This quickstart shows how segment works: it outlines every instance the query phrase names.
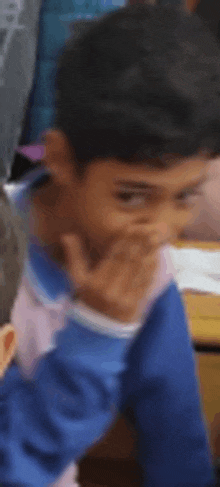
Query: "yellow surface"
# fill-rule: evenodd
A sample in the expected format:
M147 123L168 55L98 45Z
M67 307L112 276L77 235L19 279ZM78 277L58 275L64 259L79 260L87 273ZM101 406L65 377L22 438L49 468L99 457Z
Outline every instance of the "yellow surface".
M220 354L196 353L196 358L198 375L200 379L200 388L204 406L205 412L209 423L213 423L216 414L220 412Z
M196 366L200 385L201 401L205 415L210 436L210 442L214 456L220 456L220 354L200 353L196 353ZM186 291L183 296L186 306L189 321L189 325L193 339L199 344L208 345L220 345L220 296L216 295L196 293L197 292ZM220 243L214 242L187 242L183 241L176 244L177 247L193 247L212 251L215 250L220 250Z
M192 241L183 240L175 242L175 245L176 247L193 248L203 249L212 251L215 250L220 250L220 242L208 242Z
M201 344L215 345L220 346L220 296L212 295L195 295L188 293L184 295L189 324L193 340Z
M189 321L189 324L193 339L197 342L206 345L204 344L220 345L220 295L207 294L203 293L199 293L191 291L183 292L183 296ZM176 243L174 246L188 248L197 248L209 251L220 251L220 243L214 242L192 242L182 241Z

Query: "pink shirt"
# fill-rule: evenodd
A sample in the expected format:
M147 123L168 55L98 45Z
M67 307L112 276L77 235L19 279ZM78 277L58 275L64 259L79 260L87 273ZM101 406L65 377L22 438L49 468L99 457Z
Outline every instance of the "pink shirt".
M45 154L45 149L44 144L31 144L33 145L24 146L20 146L17 148L17 152L29 159L34 163L43 159Z

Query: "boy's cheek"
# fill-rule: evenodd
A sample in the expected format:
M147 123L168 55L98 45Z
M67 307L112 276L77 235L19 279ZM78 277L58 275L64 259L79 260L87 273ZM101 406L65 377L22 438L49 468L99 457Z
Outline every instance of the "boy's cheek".
M191 213L191 218L184 229L186 237L193 239L197 238L210 240L211 239L216 240L220 234L220 217L219 219L220 211L220 157L209 164L208 175L210 179L204 186L203 191L203 195L198 199L198 203L193 209Z
M210 179L204 187L204 196L208 205L209 205L211 213L218 215L218 219L219 221L220 205L220 158L218 158L210 164L209 171L209 175Z
M103 245L107 245L116 239L121 237L123 233L128 228L133 224L132 218L127 215L117 212L109 207L108 206L104 207L100 207L100 208L92 214L90 218L88 213L88 221L86 227L92 239L99 243Z

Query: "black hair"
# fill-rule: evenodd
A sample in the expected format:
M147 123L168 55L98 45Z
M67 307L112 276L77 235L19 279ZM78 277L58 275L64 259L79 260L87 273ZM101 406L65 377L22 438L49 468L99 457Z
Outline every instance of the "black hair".
M22 220L16 212L15 208L10 201L2 185L0 185L0 328L6 323L10 323L11 312L18 289L21 277L25 255L26 255L27 239Z
M151 166L164 168L176 163L175 159L160 160L161 154L178 154L182 157L187 157L197 153L199 149L206 149L212 153L220 154L220 51L217 43L207 28L198 17L173 6L136 5L123 7L112 13L105 15L88 28L81 36L70 40L60 60L57 77L57 99L55 127L63 131L74 149L78 169L81 173L91 161L98 158L114 158L132 164L136 162L149 164L149 158Z

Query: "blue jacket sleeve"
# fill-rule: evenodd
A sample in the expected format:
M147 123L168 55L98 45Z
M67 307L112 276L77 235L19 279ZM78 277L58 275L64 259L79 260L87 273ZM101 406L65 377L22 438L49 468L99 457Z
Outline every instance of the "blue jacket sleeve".
M212 467L212 461L203 414L196 374L194 356L183 305L176 286L173 282L163 295L158 300L147 322L133 346L128 352L128 368L123 374L123 400L120 407L132 421L138 434L138 449L139 463L142 467L145 487L206 487L214 485L214 475Z
M70 461L76 461L85 453L88 448L104 434L111 424L116 414L115 406L119 390L119 376L125 367L124 357L129 338L119 338L113 335L100 333L83 326L80 322L70 318L65 328L56 334L56 347L42 358L37 367L32 380L25 379L20 375L17 365L13 365L8 371L3 382L0 386L0 407L1 411L0 432L0 482L12 485L19 485L31 487L44 487L58 478Z

